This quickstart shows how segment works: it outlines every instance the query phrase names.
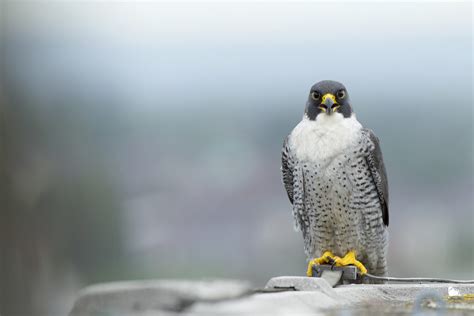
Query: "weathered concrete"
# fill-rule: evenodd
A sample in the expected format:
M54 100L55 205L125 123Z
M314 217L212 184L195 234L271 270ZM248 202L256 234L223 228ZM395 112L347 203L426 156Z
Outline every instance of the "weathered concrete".
M240 297L251 290L250 283L244 281L224 280L192 281L166 280L151 280L147 281L127 281L93 285L82 290L69 316L122 315L176 315L198 301L206 301L210 302Z
M332 288L323 279L300 277L279 277L269 281L265 289L260 291L253 291L247 282L227 280L207 281L141 281L121 282L91 286L82 291L69 316L127 315L136 316L180 315L198 316L211 315L329 315L343 315L350 311L358 315L377 315L388 311L402 315L408 315L425 306L438 309L447 309L449 315L463 315L474 314L474 284L395 284L373 285L344 285ZM289 291L278 292L285 289Z
M329 284L325 279L313 277L309 278L309 277L281 276L283 277L276 277L269 280L264 289L293 289L297 291L318 291L332 297L336 295L335 289L331 286Z

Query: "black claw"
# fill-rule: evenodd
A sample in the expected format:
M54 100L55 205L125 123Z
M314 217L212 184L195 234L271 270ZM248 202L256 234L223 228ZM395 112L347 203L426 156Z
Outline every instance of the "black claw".
M336 263L334 259L328 256L328 257L325 258L327 259L329 264L330 264L333 268Z

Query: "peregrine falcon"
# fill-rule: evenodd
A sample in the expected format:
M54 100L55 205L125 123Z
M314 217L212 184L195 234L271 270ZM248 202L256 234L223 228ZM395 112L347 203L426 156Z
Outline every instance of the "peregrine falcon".
M386 172L378 139L371 130L363 127L356 118L352 108L347 90L341 83L333 81L321 81L312 86L306 105L303 118L285 139L282 152L282 178L289 199L292 204L296 229L301 231L303 235L305 252L309 260L307 274L312 277L312 267L317 264L330 263L340 266L355 265L361 274L368 273L383 277L387 272L386 256L387 252L389 215L388 206L388 186Z

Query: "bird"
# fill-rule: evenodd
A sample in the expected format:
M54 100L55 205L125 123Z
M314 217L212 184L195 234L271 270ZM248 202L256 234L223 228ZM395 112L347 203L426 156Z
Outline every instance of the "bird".
M283 184L291 204L296 230L302 232L304 243L304 250L308 259L307 276L313 276L313 266L320 264L330 264L338 266L355 265L358 269L361 276L368 273L378 276L387 276L387 258L389 214L389 196L387 176L379 140L372 130L364 127L357 119L352 107L348 92L344 85L336 81L324 80L313 85L310 90L302 119L284 140L281 159L281 169Z

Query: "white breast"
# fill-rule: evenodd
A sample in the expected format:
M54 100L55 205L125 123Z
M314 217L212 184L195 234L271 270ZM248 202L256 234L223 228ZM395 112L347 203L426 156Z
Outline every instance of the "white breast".
M354 113L350 118L344 118L342 114L338 113L330 115L321 114L317 116L314 121L308 119L305 115L300 123L292 131L289 138L289 144L291 149L295 154L297 159L301 161L308 161L319 162L342 153L346 149L356 145L361 135L362 126L357 120Z

